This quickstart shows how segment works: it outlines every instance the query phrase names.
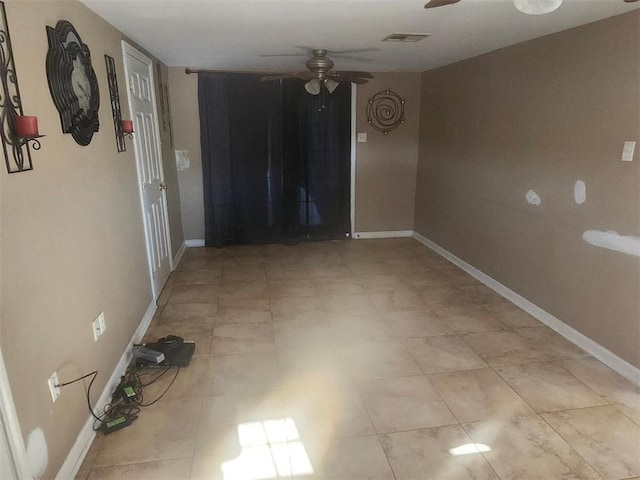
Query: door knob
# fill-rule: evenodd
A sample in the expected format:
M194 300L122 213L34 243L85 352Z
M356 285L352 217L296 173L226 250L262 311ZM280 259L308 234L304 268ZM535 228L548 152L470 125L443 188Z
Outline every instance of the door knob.
M159 190L166 190L167 188L166 184L162 183L158 186Z

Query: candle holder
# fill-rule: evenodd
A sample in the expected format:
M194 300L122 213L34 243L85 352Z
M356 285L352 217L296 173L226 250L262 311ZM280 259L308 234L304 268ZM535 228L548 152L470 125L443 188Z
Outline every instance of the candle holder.
M29 116L17 115L15 118L14 133L15 137L20 144L29 144L35 150L40 150L41 145L38 139L44 137L44 135L40 135L38 130L37 117L33 116Z
M133 139L133 134L135 133L134 129L133 122L132 120L128 120L124 119L126 120L121 120L121 124L120 128L123 135L127 135L130 139Z
M37 139L42 137L37 130L37 118L24 116L18 83L18 79L14 62L14 58L4 2L0 0L0 81L3 94L0 98L0 136L8 174L33 170L31 149L38 150L42 147Z

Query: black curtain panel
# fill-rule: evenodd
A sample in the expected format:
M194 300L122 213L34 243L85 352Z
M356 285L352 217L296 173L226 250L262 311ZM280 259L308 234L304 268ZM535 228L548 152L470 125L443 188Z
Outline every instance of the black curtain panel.
M199 73L199 96L205 213L205 245L218 247L235 244L293 243L306 239L344 238L350 227L350 88L348 84L339 86L332 95L312 96L305 91L303 82L296 79L279 82L261 82L258 75Z
M286 194L287 232L293 237L309 239L329 239L344 238L350 230L350 155L351 91L350 84L341 84L331 95L326 91L320 96L309 95L304 88L304 82L296 79L282 81L283 113L283 154Z

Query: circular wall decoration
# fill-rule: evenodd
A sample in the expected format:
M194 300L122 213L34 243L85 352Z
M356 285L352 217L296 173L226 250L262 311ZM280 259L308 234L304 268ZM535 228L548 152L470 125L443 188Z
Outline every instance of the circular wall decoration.
M92 67L90 52L88 46L82 42L77 32L71 23L65 20L57 22L56 28L46 26L49 48L46 59L46 68L49 87L53 101L60 115L63 133L70 133L78 144L85 146L90 143L94 132L98 131L99 125L98 115L99 103L99 90L96 76Z
M388 89L379 92L369 99L367 107L367 119L369 124L376 130L386 134L393 130L405 122L404 113L404 108L405 100L393 91Z

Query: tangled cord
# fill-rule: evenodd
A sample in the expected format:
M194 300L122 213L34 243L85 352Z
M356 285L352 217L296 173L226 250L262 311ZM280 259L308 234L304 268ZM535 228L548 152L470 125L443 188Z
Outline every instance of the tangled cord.
M87 388L85 389L87 405L91 414L94 419L93 430L98 431L109 421L123 416L127 421L131 422L136 419L142 408L151 406L163 398L173 385L177 378L181 368L177 368L175 374L169 384L159 396L150 402L144 404L144 394L143 389L155 383L167 373L171 368L169 367L165 368L159 373L140 373L140 368L136 366L130 367L122 377L119 385L112 397L111 402L106 405L100 415L96 414L91 404L90 395L91 389L98 374L97 370L67 382L56 385L59 387L67 386L90 377L92 377ZM131 399L121 394L121 387L128 384L133 390L135 394ZM146 383L142 381L141 376L151 376L152 378Z

